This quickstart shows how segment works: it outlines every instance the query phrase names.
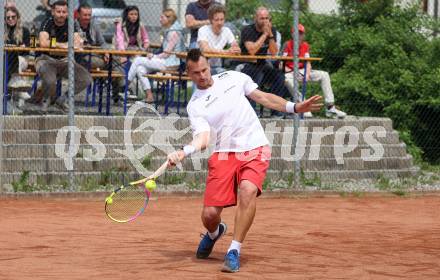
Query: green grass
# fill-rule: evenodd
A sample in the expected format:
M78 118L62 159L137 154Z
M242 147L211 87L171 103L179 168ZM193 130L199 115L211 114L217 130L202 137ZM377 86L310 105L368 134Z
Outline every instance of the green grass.
M150 169L151 165L151 160L152 160L151 156L148 155L144 157L141 163L144 168L149 169Z
M391 180L383 175L382 173L377 179L375 186L378 189L384 191L390 191L392 187L391 182Z
M33 191L33 187L32 186L29 182L30 172L28 171L23 171L18 181L14 181L13 180L12 185L14 192L31 192Z
M186 176L185 172L184 174L176 175L165 175L162 180L164 180L161 182L165 185L174 185L181 184L183 183Z
M187 186L189 190L203 190L204 188L204 184L200 182L196 181L192 181L188 183Z
M320 177L316 172L312 178L308 178L306 177L304 172L302 168L301 170L300 177L300 181L302 186L314 186L320 189L322 188L322 182Z
M398 196L404 196L407 194L407 190L412 187L418 183L419 178L415 179L409 178L400 179L396 181L393 181L383 175L380 175L377 180L376 183L375 187L380 190L388 192L394 194Z

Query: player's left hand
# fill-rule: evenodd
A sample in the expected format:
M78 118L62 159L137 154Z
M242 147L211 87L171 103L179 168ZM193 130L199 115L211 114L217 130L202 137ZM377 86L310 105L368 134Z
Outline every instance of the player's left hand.
M296 103L295 109L297 113L312 112L319 111L323 105L322 101L322 97L318 95L315 95L302 102Z

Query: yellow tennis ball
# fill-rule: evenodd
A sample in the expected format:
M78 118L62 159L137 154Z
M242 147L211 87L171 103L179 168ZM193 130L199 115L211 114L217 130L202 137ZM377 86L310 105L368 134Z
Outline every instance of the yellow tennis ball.
M113 202L112 198L110 197L109 196L106 200L106 201L108 204L112 204Z
M150 191L154 190L156 187L156 182L153 180L149 180L145 182L145 187Z

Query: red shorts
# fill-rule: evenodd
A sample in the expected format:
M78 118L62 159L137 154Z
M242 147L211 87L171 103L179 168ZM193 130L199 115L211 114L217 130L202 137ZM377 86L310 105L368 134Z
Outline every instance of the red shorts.
M208 176L206 184L206 188L204 198L204 206L211 206L227 207L236 205L237 201L237 188L242 180L247 180L254 184L258 189L258 197L262 191L262 187L266 174L268 168L271 155L271 151L269 146L263 146L246 152L217 152L212 155L208 162Z

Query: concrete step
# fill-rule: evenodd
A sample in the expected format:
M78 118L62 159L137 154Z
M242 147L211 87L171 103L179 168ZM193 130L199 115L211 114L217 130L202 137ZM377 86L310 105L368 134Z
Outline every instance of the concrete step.
M351 170L403 169L412 167L412 156L406 156L404 157L392 157L382 158L376 161L365 161L359 158L341 158L339 163L333 158L322 158L318 160L301 160L301 166L304 170L311 171L340 170L353 171ZM62 172L67 171L65 160L56 158L51 159L45 158L23 158L21 159L4 159L3 164L3 172L29 171L36 172ZM117 158L105 159L98 161L91 161L76 158L74 161L75 170L79 172L116 170L121 171L136 171L134 164L126 158ZM207 158L194 158L183 162L183 169L190 171L207 169ZM274 157L270 160L270 169L280 171L293 169L293 157L289 160ZM166 159L165 157L151 158L146 166L153 171L159 167ZM140 164L140 161L135 161Z
M318 178L322 182L334 182L342 180L376 179L382 176L392 179L403 178L417 175L418 168L403 169L348 171L304 171L305 178ZM104 182L117 186L122 184L125 176L126 180L135 180L143 177L139 173L135 172L120 173L116 172L75 172L75 184L78 186L91 185L91 184L98 185ZM167 172L158 179L158 185L177 184L184 182L189 184L194 183L204 184L206 180L207 171L183 171L173 170ZM68 179L68 172L30 172L27 184L63 185L67 185ZM288 181L292 177L293 172L282 172L270 170L267 173L267 180L276 181L281 179ZM19 172L11 172L9 173L0 173L3 184L11 184L19 181L23 173Z
M354 117L348 117L342 120L336 119L309 119L300 121L301 125L309 128L316 127L322 127L324 128L333 127L335 131L345 126L356 127L359 131L363 131L367 128L373 126L379 126L385 128L385 130L392 130L392 121L388 118ZM44 116L5 116L4 129L8 129L21 130L26 129L37 130L58 129L68 125L68 120L67 116L61 115L48 115ZM75 126L81 129L87 129L93 126L102 126L110 130L119 130L124 129L124 125L128 119L123 116L92 116L83 115L79 116L75 116ZM164 117L147 117L143 116L139 117L136 116L132 118L132 123L129 127L134 129L145 123L154 125L156 120L160 120L161 126L166 127L171 124L176 130L181 130L189 127L189 122L188 118L180 117L174 114ZM264 119L260 119L264 128L270 123L269 127L288 128L293 127L293 120L284 120Z
M193 138L192 133L188 131L179 133L174 130L144 131L135 132L120 130L97 130L88 135L96 137L102 144L118 144L129 143L129 141L134 144L162 144L166 143L179 144L183 145L190 142ZM319 144L330 145L334 144L341 145L351 143L364 145L365 144L376 144L376 142L384 144L400 144L399 135L396 131L384 131L385 134L378 137L376 133L371 131L359 132L355 131L349 134L343 133L334 133L330 134L323 132L313 132L301 133L299 136L299 143L303 145L315 145ZM3 144L54 144L57 140L58 135L61 142L66 142L66 133L62 133L58 130L10 130L3 130ZM278 133L272 132L266 132L266 136L272 145L290 145L293 141L293 133L289 132ZM80 143L85 144L88 142L86 132L81 131Z
M319 158L325 158L340 157L341 154L344 157L362 157L366 152L371 150L371 155L383 148L383 157L403 157L407 155L406 146L403 142L399 144L356 145L350 152L343 152L351 147L339 145L303 145L298 147L299 151L303 150L304 159L310 158L314 154L319 154ZM3 146L3 158L58 158L55 152L56 144L9 144ZM140 150L138 154L151 157L164 156L167 151L171 151L171 148L179 149L183 146L180 144L171 145L155 144L154 146L148 145L145 149L143 145L132 145L135 152L143 147L144 151ZM292 145L272 145L272 157L291 157L294 153ZM116 150L125 150L126 146L122 144L106 144L104 158L114 158L121 157L121 153ZM97 148L87 144L80 145L76 158L89 158L94 159L93 155L97 153ZM209 150L203 153L209 155L213 149L212 145ZM60 145L60 148L66 148L65 145Z

